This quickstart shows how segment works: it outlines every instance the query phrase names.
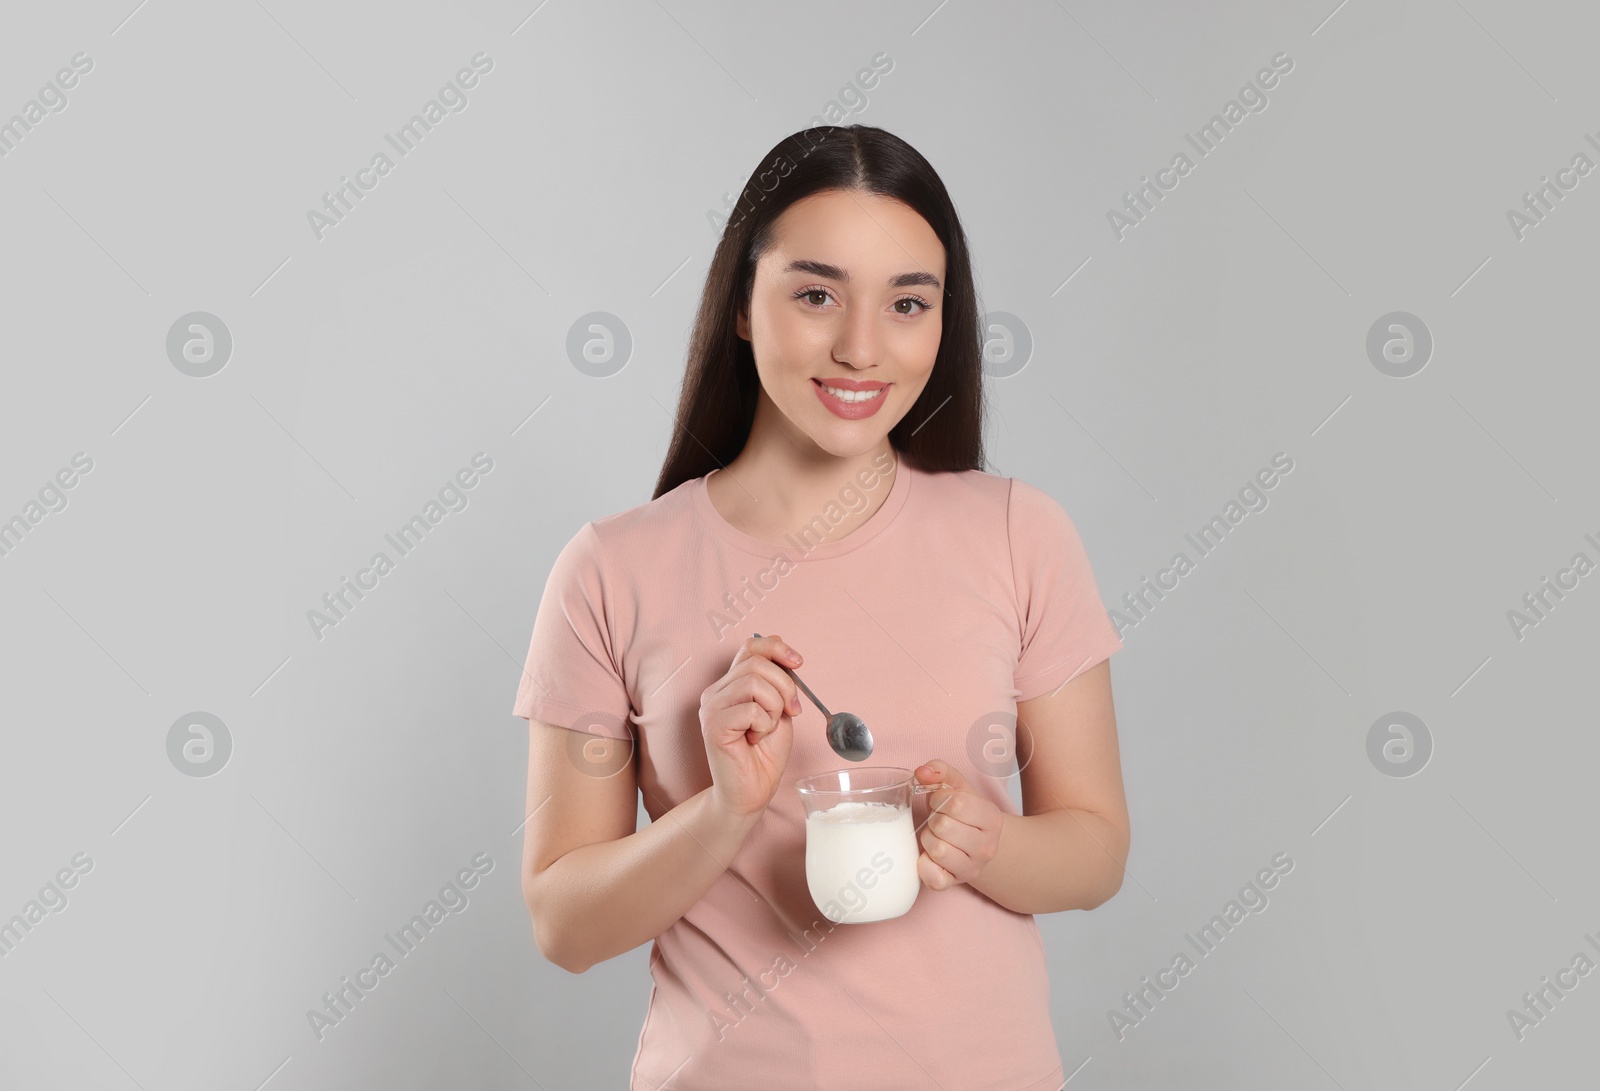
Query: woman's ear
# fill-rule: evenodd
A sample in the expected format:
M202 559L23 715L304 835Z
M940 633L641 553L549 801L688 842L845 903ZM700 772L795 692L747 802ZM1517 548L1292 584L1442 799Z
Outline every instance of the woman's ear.
M751 339L747 310L742 308L736 313L736 332L740 338L747 341Z

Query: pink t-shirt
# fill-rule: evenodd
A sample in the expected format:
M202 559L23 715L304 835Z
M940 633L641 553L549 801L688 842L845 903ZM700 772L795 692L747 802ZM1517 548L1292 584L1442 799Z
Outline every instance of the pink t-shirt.
M740 641L755 632L779 635L806 657L799 673L831 710L853 711L871 727L876 746L866 765L915 766L942 757L1004 811L1017 814L993 757L998 724L1022 701L1048 693L1121 648L1074 525L1056 499L1023 481L975 471L924 473L897 456L865 472L808 526L775 545L747 535L724 520L709 501L705 477L692 479L653 501L585 524L560 552L543 593L513 713L561 727L636 741L637 775L651 820L712 784L698 717L700 694L728 670ZM827 745L820 711L805 701L781 786L728 868L689 911L655 939L649 963L653 985L632 1071L630 1091L748 1091L749 1087L969 1091L1057 1091L1064 1077L1051 1019L1045 954L1034 917L1004 908L965 883L940 892L921 885L914 906L902 917L867 923L835 923L812 902L804 876L805 817L795 782L806 775L851 766ZM888 498L866 523L840 538L831 527L886 488ZM927 815L927 796L912 807L919 827Z

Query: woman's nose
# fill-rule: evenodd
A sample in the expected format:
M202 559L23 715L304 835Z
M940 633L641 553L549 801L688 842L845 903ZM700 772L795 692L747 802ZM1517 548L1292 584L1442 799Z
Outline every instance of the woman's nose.
M881 331L874 313L859 312L843 316L833 350L833 356L836 361L859 370L873 366L879 362L881 351Z

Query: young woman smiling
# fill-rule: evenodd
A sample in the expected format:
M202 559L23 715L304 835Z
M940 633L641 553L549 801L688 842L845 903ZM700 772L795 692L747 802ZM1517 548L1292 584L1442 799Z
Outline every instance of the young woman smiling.
M1056 1091L1064 1076L1052 1025L1044 950L1033 914L1096 908L1120 889L1129 838L1107 658L1120 647L1072 520L1045 491L982 471L982 333L966 237L940 178L919 152L883 129L856 125L812 129L781 141L743 190L749 211L727 226L708 272L669 449L651 502L585 524L558 555L543 593L513 711L531 721L523 887L539 950L573 974L652 940L650 1003L634 1060L631 1088L837 1088ZM923 896L896 919L841 928L817 910L806 888L800 777L844 766L781 664L800 668L817 693L864 718L877 743L869 764L911 768L920 782L949 784L918 831ZM780 561L788 574L753 607L761 639L716 634L705 618L745 576ZM841 486L890 458L893 476L853 512L836 503ZM801 556L785 538L821 514L834 528L828 539ZM1008 777L1019 777L1021 814L1007 795ZM652 823L635 829L640 795Z

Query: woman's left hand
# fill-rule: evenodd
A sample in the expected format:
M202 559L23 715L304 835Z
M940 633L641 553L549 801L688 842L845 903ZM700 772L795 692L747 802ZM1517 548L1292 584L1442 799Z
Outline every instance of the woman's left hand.
M998 852L1003 813L992 801L971 789L964 777L944 760L936 759L915 769L914 777L921 784L944 783L948 788L924 795L929 804L929 817L918 835L923 851L917 862L918 873L926 885L937 891L975 879Z

